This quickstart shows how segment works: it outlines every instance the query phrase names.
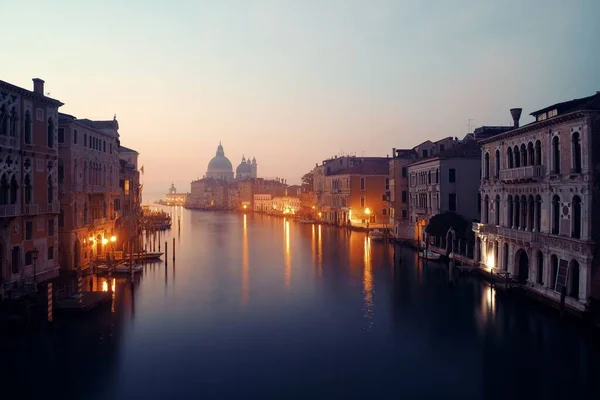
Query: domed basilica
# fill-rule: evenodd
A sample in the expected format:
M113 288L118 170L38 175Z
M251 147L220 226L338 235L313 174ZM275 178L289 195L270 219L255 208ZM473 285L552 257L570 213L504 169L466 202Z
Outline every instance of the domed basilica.
M229 159L225 156L223 146L219 143L216 154L209 162L205 177L230 181L234 180L233 168ZM255 158L246 160L244 156L241 163L236 169L236 179L254 178L257 177L257 164Z

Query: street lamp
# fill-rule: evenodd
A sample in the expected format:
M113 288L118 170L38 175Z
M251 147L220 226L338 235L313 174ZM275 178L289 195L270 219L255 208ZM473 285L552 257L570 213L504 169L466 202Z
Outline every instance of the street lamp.
M367 231L369 231L369 227L370 219L371 210L368 208L365 209L365 213L367 216L367 223L366 227Z
M115 235L112 235L110 239L112 252L111 259L114 259L114 246L117 239Z
M33 250L32 253L33 269L35 288L37 292L37 260L39 252L36 246Z

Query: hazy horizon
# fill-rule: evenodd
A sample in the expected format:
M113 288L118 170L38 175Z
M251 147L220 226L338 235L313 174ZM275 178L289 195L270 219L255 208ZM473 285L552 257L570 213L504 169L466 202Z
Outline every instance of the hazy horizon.
M554 1L457 2L381 1L275 1L85 2L0 1L4 29L12 35L2 45L6 61L0 69L0 79L31 90L34 76L46 80L45 91L66 104L59 111L81 118L119 120L122 144L140 151L145 191L166 192L172 181L181 192L188 192L190 180L203 176L220 140L235 170L243 155L257 158L259 176L279 176L294 184L318 162L341 152L378 156L390 155L392 147L411 147L427 139L466 135L470 118L472 126L512 124L508 108L523 107L522 124L531 121L530 112L554 103L593 94L600 89L600 55L593 50L598 47L600 2L591 0L570 2ZM46 29L42 37L37 29L25 29L27 24Z

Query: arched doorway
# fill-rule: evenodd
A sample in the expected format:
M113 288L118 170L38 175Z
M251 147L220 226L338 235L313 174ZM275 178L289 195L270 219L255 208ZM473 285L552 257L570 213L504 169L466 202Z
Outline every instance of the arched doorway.
M74 244L73 255L73 269L76 269L80 267L80 247L81 247L79 239L76 239Z
M529 272L529 262L527 254L524 249L519 249L515 255L515 263L517 270L518 280L521 282L525 282L528 280Z

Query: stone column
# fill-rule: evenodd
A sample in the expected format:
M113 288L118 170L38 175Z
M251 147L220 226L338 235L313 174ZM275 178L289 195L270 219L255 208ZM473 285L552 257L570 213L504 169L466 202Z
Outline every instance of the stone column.
M509 245L508 258L509 256L508 263L508 271L506 271L510 273L510 275L514 275L514 250L514 246L511 242Z
M579 274L579 291L578 296L579 300L583 302L587 302L591 289L591 283L592 279L591 272L592 268L591 261L587 261L586 263L580 263L579 268L580 269Z
M475 240L473 254L473 258L474 264L475 266L479 266L478 260L479 258L479 254L480 250L478 244L480 242L479 237L476 237Z
M537 230L537 216L538 212L537 207L537 202L534 197L533 204L533 226L531 227L532 232L536 232Z
M537 284L537 276L538 270L537 272L538 258L538 253L537 249L532 249L531 252L531 261L529 264L529 276L528 278L531 283L533 283Z

